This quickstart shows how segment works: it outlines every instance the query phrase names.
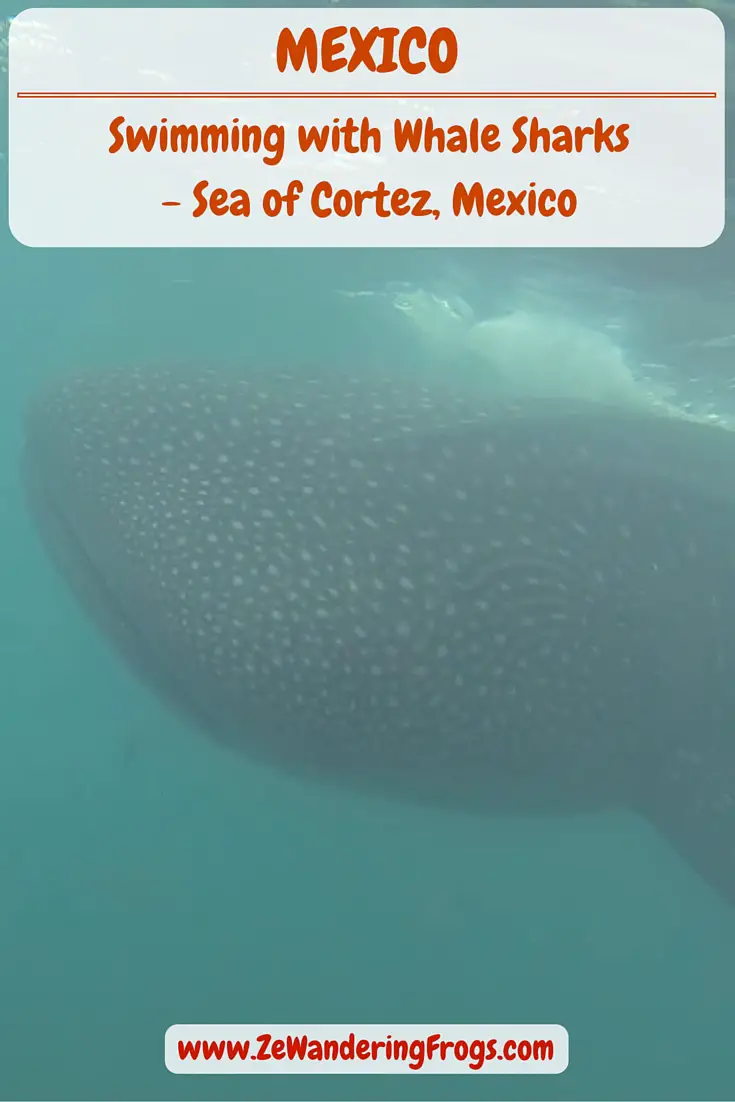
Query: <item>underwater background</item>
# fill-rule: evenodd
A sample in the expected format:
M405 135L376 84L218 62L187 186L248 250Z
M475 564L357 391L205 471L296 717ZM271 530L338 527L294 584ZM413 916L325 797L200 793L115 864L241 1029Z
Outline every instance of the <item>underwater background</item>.
M86 620L47 563L26 514L17 473L24 404L39 381L75 368L125 363L262 362L306 367L340 347L346 360L368 356L396 370L444 370L451 354L430 358L421 330L394 308L398 297L462 300L479 319L521 310L531 326L564 316L567 359L585 348L584 328L605 334L638 380L706 414L735 415L733 303L735 243L730 232L707 250L659 253L403 252L194 250L46 251L20 247L4 225L0 230L0 308L4 337L0 422L2 765L0 772L0 1100L329 1099L723 1100L735 1097L735 913L712 893L644 822L624 814L568 819L499 819L431 812L287 778L214 747L133 678ZM570 1032L570 1067L563 1076L233 1077L172 1076L163 1068L163 1032L174 1022L269 1022L561 1022ZM543 348L542 327L522 347Z

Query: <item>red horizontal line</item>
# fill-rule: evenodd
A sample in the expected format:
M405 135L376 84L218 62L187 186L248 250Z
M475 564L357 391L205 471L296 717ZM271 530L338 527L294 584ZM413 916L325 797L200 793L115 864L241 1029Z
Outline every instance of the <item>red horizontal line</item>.
M716 99L718 94L714 91L636 92L426 92L420 91L402 92L172 92L64 92L26 91L16 93L17 99L265 99L449 99Z

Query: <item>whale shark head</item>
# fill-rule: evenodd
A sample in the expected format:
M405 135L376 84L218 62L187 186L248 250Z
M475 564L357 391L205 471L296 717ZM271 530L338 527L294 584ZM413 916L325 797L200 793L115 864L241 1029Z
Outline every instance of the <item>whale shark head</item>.
M532 401L483 408L476 396L365 373L129 370L91 372L47 385L29 406L22 469L28 500L44 545L88 613L132 669L214 738L291 771L431 803L492 812L514 808L563 811L620 804L651 819L714 887L735 902L735 745L733 741L735 566L735 436L721 429L604 406Z

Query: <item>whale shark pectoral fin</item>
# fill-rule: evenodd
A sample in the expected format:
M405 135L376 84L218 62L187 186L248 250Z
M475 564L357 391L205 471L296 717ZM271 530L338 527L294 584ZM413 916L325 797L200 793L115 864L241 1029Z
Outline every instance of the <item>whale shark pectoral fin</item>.
M724 723L715 746L705 737L698 743L697 736L703 729L692 724L689 743L673 745L666 760L660 763L657 775L635 803L635 809L658 830L683 860L719 895L735 906L735 730Z
M735 772L705 769L700 761L681 759L672 763L668 775L661 779L659 789L640 802L636 810L656 827L677 852L720 897L735 905ZM675 765L681 770L677 775L674 771Z
M646 633L651 611L642 605L643 616L635 630L642 650L636 652L645 673L637 722L625 738L630 766L626 778L629 805L660 832L672 847L719 895L735 905L735 659L732 624L735 611L728 546L721 550L712 538L708 549L702 540L702 572L710 588L696 594L679 579L652 588L659 629L654 639ZM720 531L726 541L732 537L724 525Z

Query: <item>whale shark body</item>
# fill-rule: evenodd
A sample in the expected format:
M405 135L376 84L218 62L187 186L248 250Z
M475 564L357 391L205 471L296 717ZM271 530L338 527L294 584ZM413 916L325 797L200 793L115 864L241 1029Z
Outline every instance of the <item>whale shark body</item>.
M476 396L375 374L129 370L75 375L42 388L29 407L22 469L28 500L43 543L90 616L137 673L212 737L290 771L430 804L484 811L559 811L626 806L649 818L718 892L735 903L735 632L735 435L722 429L630 410L552 401L483 406Z

